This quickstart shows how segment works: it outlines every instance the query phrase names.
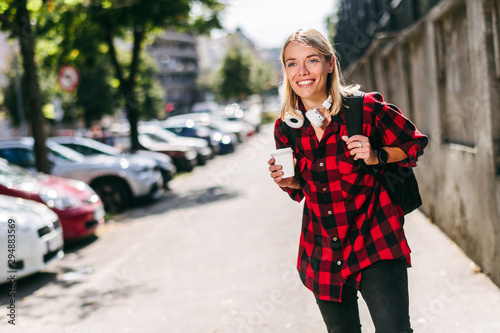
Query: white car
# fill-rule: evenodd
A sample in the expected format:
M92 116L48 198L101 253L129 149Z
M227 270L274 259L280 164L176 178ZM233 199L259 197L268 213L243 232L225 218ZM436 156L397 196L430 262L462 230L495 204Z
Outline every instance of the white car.
M163 183L161 174L154 161L146 160L140 162L133 162L124 157L100 155L86 157L78 152L58 144L49 139L45 142L48 149L48 157L52 167L51 173L57 176L79 180L91 186L102 200L106 211L114 213L119 212L130 206L134 200L143 197L148 197L152 199L158 199L163 193ZM33 149L34 139L30 137L0 141L0 156L13 164L35 171L35 158Z
M16 279L35 273L60 260L64 255L62 230L57 215L45 205L30 200L0 195L0 259L0 283L12 281L12 276Z

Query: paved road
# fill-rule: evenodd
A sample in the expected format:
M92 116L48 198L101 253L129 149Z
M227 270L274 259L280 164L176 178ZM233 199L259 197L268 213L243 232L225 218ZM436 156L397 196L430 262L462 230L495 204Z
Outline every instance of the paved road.
M236 153L218 157L205 166L175 179L170 193L154 204L133 209L105 225L97 239L71 248L62 262L46 271L18 282L18 302L16 327L8 326L6 316L0 313L0 331L5 332L84 332L253 333L310 333L326 331L311 293L302 286L295 269L300 223L301 205L294 203L271 182L267 170L268 153L273 147L271 128L266 126L261 134L240 146ZM416 332L463 332L486 333L500 332L499 304L500 292L484 275L476 272L474 266L459 249L417 211L407 218L407 234L414 253L413 260L414 268L410 269L411 315ZM361 301L363 332L374 332L366 307ZM6 313L6 291L0 288L0 309Z

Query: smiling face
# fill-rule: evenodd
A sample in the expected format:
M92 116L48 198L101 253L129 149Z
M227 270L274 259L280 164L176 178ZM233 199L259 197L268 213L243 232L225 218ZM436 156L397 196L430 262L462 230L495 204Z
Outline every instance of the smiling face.
M328 75L333 69L333 60L327 61L324 56L316 51L311 47L301 43L294 42L290 42L286 47L284 51L284 58L285 74L293 91L299 96L307 109L310 109L321 105L327 97L327 79Z

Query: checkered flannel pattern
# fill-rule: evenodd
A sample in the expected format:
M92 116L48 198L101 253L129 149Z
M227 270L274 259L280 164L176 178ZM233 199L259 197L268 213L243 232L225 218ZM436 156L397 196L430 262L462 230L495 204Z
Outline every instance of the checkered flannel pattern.
M388 193L372 175L368 174L356 164L341 136L347 135L343 109L331 120L320 142L316 136L314 130L306 118L302 129L297 130L295 155L297 159L296 172L303 189L297 190L282 188L293 200L300 201L305 197L297 267L303 284L320 299L334 301L341 301L342 288L347 283L351 283L358 289L363 269L380 260L406 259L410 265L410 251L403 229L404 215L400 207L392 203ZM366 93L364 98L363 117L363 134L370 138L371 145L375 148L386 146L400 147L409 157L399 164L414 167L428 140L401 112L398 108L383 101L383 97L377 93ZM289 139L282 133L279 118L275 125L276 148L290 147Z

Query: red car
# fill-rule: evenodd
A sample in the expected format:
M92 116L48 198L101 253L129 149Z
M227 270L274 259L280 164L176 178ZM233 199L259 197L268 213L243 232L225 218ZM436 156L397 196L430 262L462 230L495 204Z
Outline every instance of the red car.
M102 202L98 195L87 185L83 182L44 174L33 174L21 168L10 165L4 160L0 158L0 194L32 200L43 203L55 212L59 217L63 231L63 237L65 241L78 239L93 234L96 230L104 221L104 210Z

